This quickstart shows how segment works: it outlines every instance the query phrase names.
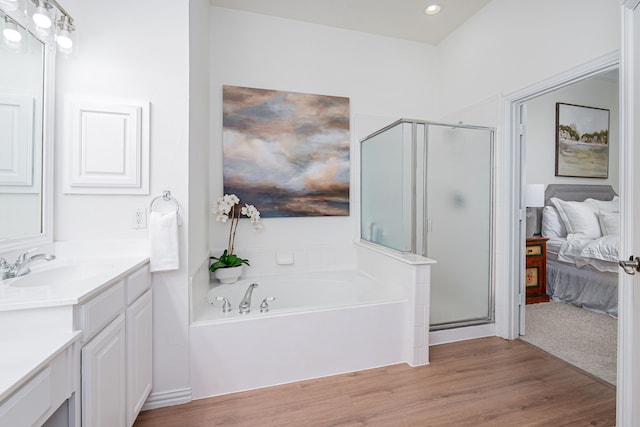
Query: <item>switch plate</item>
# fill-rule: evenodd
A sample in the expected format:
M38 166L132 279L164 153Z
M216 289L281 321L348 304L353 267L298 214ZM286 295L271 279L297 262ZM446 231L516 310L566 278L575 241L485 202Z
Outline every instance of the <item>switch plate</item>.
M132 221L132 228L137 229L146 228L146 208L144 207L139 207L134 210Z

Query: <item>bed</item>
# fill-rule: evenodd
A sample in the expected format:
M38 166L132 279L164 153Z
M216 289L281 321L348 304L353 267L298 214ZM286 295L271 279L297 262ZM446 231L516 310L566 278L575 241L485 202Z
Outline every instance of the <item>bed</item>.
M617 317L618 311L618 284L619 206L618 197L610 185L584 185L550 184L545 191L545 205L542 210L540 231L542 236L549 238L547 242L547 293L554 300L572 304L583 308Z

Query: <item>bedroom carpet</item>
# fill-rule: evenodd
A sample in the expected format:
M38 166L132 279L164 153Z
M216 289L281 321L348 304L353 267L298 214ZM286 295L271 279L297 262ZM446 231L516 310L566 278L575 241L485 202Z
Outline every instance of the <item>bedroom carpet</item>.
M526 305L526 335L519 337L524 341L529 343L613 385L616 385L617 331L617 320L608 316L579 308L568 304L552 301L550 302Z

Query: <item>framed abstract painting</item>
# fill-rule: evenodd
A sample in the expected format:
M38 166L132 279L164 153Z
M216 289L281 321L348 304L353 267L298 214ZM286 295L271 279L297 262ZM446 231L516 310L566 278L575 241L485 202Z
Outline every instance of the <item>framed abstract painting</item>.
M259 208L262 218L275 217L349 216L350 152L350 131L349 98L224 85L223 90L223 185L225 194L234 194Z

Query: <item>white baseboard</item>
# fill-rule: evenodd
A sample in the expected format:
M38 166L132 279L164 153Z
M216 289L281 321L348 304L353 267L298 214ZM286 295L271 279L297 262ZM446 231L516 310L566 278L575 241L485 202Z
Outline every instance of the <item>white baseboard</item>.
M169 406L171 406L188 403L192 401L192 393L191 388L184 388L165 392L153 393L148 397L142 408L143 411Z

